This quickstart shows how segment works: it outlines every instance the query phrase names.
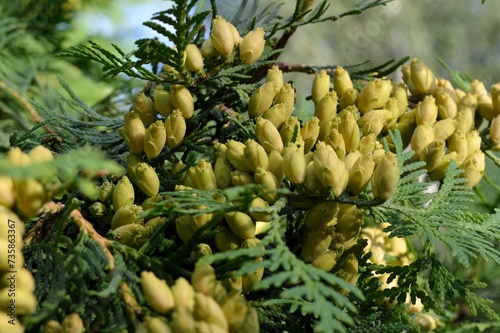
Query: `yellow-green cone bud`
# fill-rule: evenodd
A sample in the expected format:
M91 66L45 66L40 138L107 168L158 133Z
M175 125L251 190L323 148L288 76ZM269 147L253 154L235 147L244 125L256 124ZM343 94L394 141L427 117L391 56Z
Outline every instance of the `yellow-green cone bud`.
M147 333L172 333L172 331L166 320L166 319L158 317L147 317L145 318L145 322L144 324L147 331ZM139 333L137 331L137 329L135 333ZM116 332L119 333L124 333L122 332Z
M434 139L434 130L432 126L428 124L423 124L416 127L411 139L411 149L415 152L415 156L418 160L420 157L420 155L423 151Z
M218 249L223 252L236 249L240 247L241 243L240 239L234 233L224 226L221 226L216 229L217 233L214 237L214 240Z
M201 293L195 293L195 304L193 313L194 317L197 321L215 325L221 328L227 332L229 328L229 325L222 309L218 303L211 297L205 295Z
M426 161L426 169L430 172L437 168L440 164L445 154L445 140L436 139L426 147L421 157L421 159Z
M314 116L318 118L320 122L326 121L332 118L336 115L338 99L336 91L331 91L321 99L318 102L315 107L315 111Z
M217 158L216 163L215 161L214 172L216 178L217 186L217 187L221 189L225 189L231 185L231 166L227 158Z
M447 154L445 154L438 167L435 168L430 174L430 178L435 181L439 181L444 179L447 170L450 162L452 160L454 160L459 167L463 162L465 158L454 151Z
M333 128L330 133L325 139L324 142L332 147L339 158L339 159L344 160L346 153L345 141L342 135L338 130L337 128Z
M344 160L346 168L349 172L353 167L355 163L363 154L358 150L348 153Z
M204 64L203 57L200 50L199 49L195 44L189 44L186 48L186 59L185 64L189 71L196 73L201 71L202 69L203 71Z
M249 173L244 172L237 170L230 172L230 179L233 186L242 186L248 184L252 184L254 181L254 177Z
M349 178L348 187L351 192L356 195L362 192L366 187L371 179L375 167L375 163L371 154L363 155L355 162L353 166L349 172Z
M423 101L418 104L417 109L416 118L417 126L425 123L431 125L436 122L438 113L438 109L435 102L435 98L430 95L425 97Z
M254 118L262 114L270 108L276 95L278 91L277 84L272 81L265 83L253 92L248 103L248 113L251 118Z
M318 203L311 207L307 213L305 219L305 227L309 230L314 230L325 226L328 224L333 226L341 205L337 202L329 201Z
M166 141L166 145L171 149L175 149L181 144L186 132L186 124L185 119L182 114L180 110L175 110L166 118L165 123L166 135L167 133Z
M221 17L217 15L212 21L212 28L210 36L214 48L220 53L225 56L228 56L232 53L235 43L232 29L227 21Z
M201 49L202 56L205 58L214 58L220 55L220 53L216 50L212 41L211 38L207 38L202 44Z
M267 222L271 221L272 217L270 213L266 212L250 211L249 214L254 220L259 221ZM259 197L255 197L252 201L250 205L250 209L255 208L259 209L260 208L267 208L269 207L269 203L263 199Z
M17 208L21 214L28 218L34 217L45 202L47 198L46 197L46 192L44 188L40 182L32 178L29 178L17 181L14 184L15 195L17 200Z
M245 213L241 212L230 212L225 214L225 219L229 227L234 234L239 237L243 239L249 239L255 237L255 223L249 215Z
M210 295L216 286L217 282L215 275L215 271L213 267L209 265L203 265L201 266L196 266L192 273L191 278L191 284L196 292L205 294L206 295Z
M448 140L448 147L449 151L454 151L463 156L464 157L468 156L468 144L466 136L466 135L467 134L460 130L457 130Z
M151 197L157 194L160 186L160 182L157 174L153 167L145 162L140 162L135 169L134 176L135 177L131 178L135 185L139 187L139 188L146 196Z
M450 81L443 78L439 78L438 80L437 78L437 84L436 91L440 90L439 91L448 93L453 100L457 103L459 99L458 97L455 89Z
M289 116L288 112L287 107L288 106L283 103L278 103L273 106L266 111L264 112L263 117L264 118L272 122L272 123L276 128L280 128L281 126L286 120Z
M340 100L339 105L341 110L346 108L350 106L356 106L359 94L359 92L354 88L350 88L352 89L347 89L345 93L340 97Z
M315 104L317 104L323 97L327 95L330 90L330 83L331 77L327 74L326 70L320 70L320 72L316 73L315 76L313 83L312 90L312 99Z
M209 245L205 243L199 243L195 248L190 254L190 257L194 259L198 259L202 257L203 256L212 255L213 253L212 249L211 249L210 245Z
M419 93L424 94L432 94L436 87L437 82L435 77L431 70L417 58L415 58L410 62L411 76L411 80L413 84Z
M114 188L112 197L113 207L115 211L124 206L133 204L135 197L134 189L132 185L127 176L123 176L118 182Z
M172 292L176 309L183 307L189 309L191 312L194 308L194 297L195 293L194 289L189 282L184 277L179 277L171 287Z
M239 47L240 58L243 63L248 65L254 63L262 54L264 50L265 44L265 38L264 40L265 31L259 27L249 32L242 40Z
M485 154L481 151L477 151L469 156L460 167L464 170L463 175L466 178L469 180L464 184L469 187L473 187L479 183L483 176L485 171Z
M315 144L319 135L320 125L319 127L320 119L316 117L313 117L301 128L300 133L304 142L304 153L308 153Z
M339 218L335 227L336 232L342 234L344 242L343 245L345 251L349 250L353 246L355 245L359 237L364 217L364 211L357 209L354 213L350 214L344 214Z
M355 114L357 111L355 107L349 107L343 110L339 114L340 122L339 127L339 131L343 136L346 148L346 152L350 152L356 150L359 144L360 137L360 133Z
M304 155L304 147L302 146L298 147L296 143L289 143L285 149L283 155L283 166L284 172L289 181L295 184L301 184L305 181L306 165L306 161Z
M227 150L226 154L227 158L234 168L242 172L246 172L248 173L252 171L246 159L244 151L245 149L245 144L241 142L233 140L228 140L226 144Z
M15 313L19 315L26 315L33 312L36 308L37 302L35 295L31 292L27 290L16 287L3 288L5 289L0 290L0 304L1 308L10 311L11 307L8 307L12 304L12 300L16 301L15 302ZM15 292L11 291L15 289Z
M372 109L375 109L383 107L389 99L392 89L392 84L390 80L380 79L375 79L372 81L368 82L366 86L363 88L359 94L357 102L357 106L360 112L364 113Z
M146 229L142 224L136 223L131 223L133 224L128 224L120 226L113 230L114 235L114 239L122 244L135 248L139 248L147 241L148 233Z
M331 250L327 250L327 251L320 255L316 258L310 263L312 266L322 270L326 272L328 272L333 269L337 262L337 260L340 256L341 253Z
M291 84L287 83L287 84L280 88L277 95L276 96L273 103L278 104L282 103L286 105L286 110L287 118L291 116L293 112L295 103L295 91Z
M178 235L185 244L190 238L191 238L195 231L193 228L193 225L192 220L189 216L185 215L180 217L176 219L176 231Z
M96 202L89 206L89 209L90 213L93 217L100 218L101 218L105 216L107 212L107 208L105 204L101 202Z
M466 94L461 98L457 104L458 109L465 108L469 108L475 111L477 107L478 103L478 100L476 95L469 93Z
M15 201L14 183L12 179L9 177L4 176L0 176L0 206L11 207L14 205Z
M61 330L60 333L82 333L86 330L85 329L83 321L80 316L76 313L72 313L72 314L66 316L62 322L61 326Z
M154 104L157 111L159 113L165 117L166 117L172 113L173 109L173 107L171 103L171 96L170 91L165 90L157 87L153 91L152 95L154 100Z
M333 235L334 229L331 227L323 227L318 229L314 230L309 233L304 241L303 247L299 256L302 259L306 262L311 262L326 252L330 246L333 239Z
M54 320L49 320L45 325L43 333L61 333L61 325L58 321Z
M269 153L273 150L277 150L278 152L282 153L284 149L284 146L280 135L278 129L274 126L272 122L268 120L260 117L256 124L256 133L258 141L263 146L265 150Z
M132 111L136 113L140 118L145 127L150 127L148 126L156 120L156 112L154 108L154 102L142 92L137 94L135 98L133 107Z
M375 135L374 134L370 134L362 137L360 140L358 147L359 152L364 155L373 153L376 147L377 140Z
M494 114L496 116L500 115L500 83L495 83L497 84L492 85L490 90L492 103Z
M434 139L437 140L441 140L446 141L455 132L457 123L456 119L451 118L447 118L437 122L433 125L434 133Z
M11 147L7 155L7 158L9 162L12 166L22 166L31 164L31 160L28 154L24 153L19 147Z
M103 203L107 202L110 198L113 192L113 184L106 180L101 184L98 188L97 200Z
M356 257L351 252L341 266L339 272L338 276L340 276L346 281L353 285L355 285L358 279L358 261Z
M198 189L206 191L218 188L217 187L217 182L215 174L211 164L207 160L201 159L198 164L195 168L195 178L196 184Z
M193 97L190 92L186 87L182 85L177 84L170 86L171 100L172 106L176 109L180 110L184 119L188 119L192 117L194 112L194 101Z
M478 103L477 110L483 118L484 118L489 121L490 121L496 116L495 112L493 108L492 99L488 94L484 94L479 96L478 97Z
M144 151L147 157L151 159L158 157L165 145L166 141L166 130L164 124L160 119L150 125L147 129L145 133L144 142Z
M131 151L135 154L140 154L143 152L144 140L146 129L143 122L137 113L130 111L125 117L125 122L123 127L119 131L125 142Z
M362 128L364 135L368 135L372 133L376 136L378 136L386 126L392 122L392 115L390 111L386 109L378 109L376 110L371 110L367 112L360 118L358 122L358 126Z
M269 167L269 162L267 154L264 148L258 143L254 139L250 139L246 141L244 151L244 155L246 159L247 163L253 173L259 167L266 169Z
M242 276L242 293L245 294L253 290L254 288L262 279L264 271L264 268L259 268L261 269L257 269L254 273L248 274ZM262 261L262 258L259 258L255 260L257 262Z
M458 110L456 117L457 123L456 131L460 131L467 132L474 128L474 121L475 111L470 108L466 107Z
M36 164L37 163L41 163L53 161L54 158L52 152L47 148L41 145L37 145L29 151L28 155L32 163Z
M142 207L137 205L128 205L120 208L116 211L111 222L111 228L114 229L118 228L118 227L134 223L136 222L139 216L143 211Z
M468 147L468 155L469 155L479 150L480 150L482 141L481 137L478 131L477 130L473 130L467 133L466 134L467 141Z
M170 288L167 284L165 280L159 279L153 272L143 271L141 274L141 279L140 284L146 301L151 308L161 314L165 314L171 310L174 306L174 297L172 292Z
M500 116L495 116L492 120L489 127L489 132L491 144L491 149L496 151L500 150Z
M285 175L283 167L283 157L280 152L276 151L278 150L272 150L268 156L269 160L269 171L274 175L276 179L278 184L282 184L281 183L285 177Z
M196 322L191 311L183 307L175 310L172 314L171 318L171 322L168 323L170 327L174 333L197 333L195 326Z
M279 68L278 66L272 66L268 71L266 77L265 82L275 82L277 89L278 90L279 90L284 86L283 73Z
M442 119L455 118L457 111L457 105L453 98L446 92L442 89L437 89L436 92L436 105L437 103L439 117Z
M349 74L343 67L339 66L337 66L334 72L333 78L334 84L334 89L337 95L340 97L344 96L345 92L349 89L353 89L353 84Z
M386 201L393 194L397 187L400 177L400 176L397 158L394 153L388 152L377 164L372 178L371 185L372 192L375 198L380 198Z
M292 139L294 135L299 136L300 134L300 123L297 117L293 116L292 116L287 119L283 125L280 130L280 135L284 144L285 145L289 143Z
M395 83L393 86L393 90L391 96L395 98L397 101L397 103L399 111L399 118L405 112L408 106L408 99L407 90L406 86L402 83Z
M262 168L257 168L255 172L254 177L255 183L263 186L266 193L260 196L265 200L272 204L277 200L278 194L274 191L279 188L280 184L277 179L272 172L269 171Z

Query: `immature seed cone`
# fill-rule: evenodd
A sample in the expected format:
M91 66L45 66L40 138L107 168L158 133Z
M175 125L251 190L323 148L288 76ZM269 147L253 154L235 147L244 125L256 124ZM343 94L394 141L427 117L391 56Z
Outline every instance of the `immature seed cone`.
M372 177L375 167L375 163L371 154L360 156L353 166L349 171L349 178L348 187L351 192L356 195L360 193L365 189Z
M231 171L230 176L231 182L233 186L241 186L254 183L254 178L250 173L242 172L238 170L236 170L232 172Z
M165 145L166 141L166 135L167 137L166 130L164 124L160 119L150 125L147 129L145 133L144 142L144 151L147 157L151 159L158 157Z
M276 151L278 150L274 150L270 152L268 156L269 160L269 170L274 176L276 178L277 184L281 184L285 176L283 165L283 157L280 152Z
M254 118L262 114L270 108L276 95L278 91L277 84L272 81L265 83L253 92L248 103L248 113L251 118Z
M176 109L180 110L184 119L188 119L192 117L194 112L194 101L193 97L190 92L184 85L177 84L170 86L171 100L172 106Z
M426 169L430 172L437 168L440 164L445 154L445 141L437 139L430 143L425 149L421 156L421 160L426 161Z
M142 224L136 223L132 223L124 225L118 227L113 230L114 234L115 234L114 239L122 244L135 248L140 248L147 240L146 236L149 236L146 229Z
M221 17L217 15L212 21L212 28L210 36L214 48L221 54L225 56L229 56L232 53L235 43L232 29L227 21Z
M269 165L269 160L266 152L264 148L258 143L252 139L247 139L244 150L244 155L246 159L247 164L250 168L252 172L255 172L258 167L265 168L263 169L268 169Z
M162 88L158 88L158 87L153 90L153 91L152 95L154 100L154 104L157 111L159 113L165 117L169 116L172 112L173 111L173 107L171 103L171 95L169 90L165 90Z
M499 83L492 85L490 90L491 94L492 105L493 109L494 116L496 116L500 115L500 83Z
M448 118L441 120L433 124L434 134L434 139L437 140L442 140L444 141L448 140L455 131L457 126L457 122L456 119L451 118Z
M237 236L243 239L255 238L255 223L249 215L245 213L241 212L230 212L225 214L225 219L232 232Z
M326 272L328 272L333 269L337 262L337 260L340 256L342 254L337 251L331 250L327 250L327 251L320 255L316 258L310 263L312 266L322 270Z
M21 214L28 218L34 217L45 202L46 200L46 192L42 184L35 179L31 178L16 181L14 184L15 195L17 200L17 208Z
M305 227L309 230L314 230L323 227L327 225L335 225L336 218L340 208L340 204L337 202L329 201L318 203L311 207L307 213L305 219Z
M337 66L334 72L333 80L334 82L334 89L337 95L340 97L344 96L345 92L349 89L353 89L353 84L349 74L343 67L339 66Z
M500 116L497 116L492 119L489 129L490 139L492 144L492 148L491 149L496 151L500 150Z
M216 176L212 167L211 163L203 159L201 159L198 164L195 168L195 178L196 184L198 189L202 190L207 191L217 188L217 181Z
M128 205L122 207L116 211L113 217L111 224L111 228L114 229L118 228L118 227L134 223L136 222L139 216L143 211L142 207L137 205Z
M364 113L372 109L380 108L384 106L388 100L390 96L392 88L392 84L390 80L378 79L372 80L374 81L369 81L365 87L361 91L358 97L357 106L360 112Z
M264 112L263 117L264 118L272 122L272 123L276 128L280 128L281 126L286 120L289 116L288 110L287 109L287 105L283 103L278 103L273 106Z
M395 98L397 101L397 103L399 111L399 117L403 115L403 113L405 113L408 106L408 102L407 87L402 83L397 83L393 84L393 90L391 96Z
M346 148L346 152L350 152L356 150L359 144L360 137L360 133L358 125L355 114L357 113L357 109L354 107L349 107L343 110L339 113L340 123L339 127L339 131L343 136Z
M5 288L0 291L0 305L2 309L9 311L9 306L15 294L15 313L18 315L26 315L33 312L36 308L37 304L36 298L32 292L18 287L14 291L16 292L11 291L15 288Z
M203 265L201 266L195 266L195 267L192 273L191 280L191 284L196 292L205 294L206 295L211 295L214 290L216 286L217 282L215 275L215 271L213 267L209 265Z
M28 155L32 163L36 164L37 163L41 163L53 161L54 157L51 151L47 148L41 145L37 145L29 151Z
M272 218L271 214L266 212L257 212L253 211L255 212L250 212L249 214L253 219L257 221L270 222ZM267 208L269 207L269 203L263 199L259 197L255 197L252 201L250 205L250 208Z
M429 124L431 125L435 123L437 119L438 112L438 108L435 102L435 97L429 95L424 98L424 100L418 104L417 108L416 119L417 125L425 124Z
M135 197L134 189L132 185L127 176L123 176L118 182L114 188L112 197L113 207L115 211L124 206L133 204Z
M302 144L299 148L296 143L289 143L284 150L283 157L283 169L285 174L289 181L295 184L300 184L304 183L305 179L306 171L306 160L304 154L304 148Z
M174 286L171 286L171 290L173 295L176 309L183 307L189 309L191 312L194 308L194 299L195 291L189 282L185 278L181 277L175 281Z
M186 124L185 119L182 114L180 110L175 110L165 119L165 127L167 136L166 139L166 145L171 149L175 149L181 144L186 132Z
M330 87L330 77L327 73L326 70L321 70L320 72L316 73L313 83L312 90L312 99L315 104L317 104L324 96L328 94Z
M218 303L211 297L200 293L196 293L194 299L195 297L195 304L193 313L194 317L197 321L203 322L214 325L220 328L224 331L228 331L229 327L227 320L222 309Z
M326 252L330 246L333 239L333 227L323 227L318 229L317 229L310 232L305 239L303 247L299 256L302 259L306 262L311 262Z
M226 227L220 226L216 229L217 233L214 237L214 240L218 249L223 252L239 248L241 244L241 240L231 231Z
M449 151L454 151L461 155L465 157L468 156L468 144L466 136L466 135L467 134L460 130L457 130L448 140L448 147Z
M256 124L256 133L258 141L263 146L265 150L269 153L273 150L277 150L278 152L282 153L284 149L284 146L280 135L278 129L274 126L272 122L268 120L260 117Z
M147 127L156 120L156 112L154 108L154 102L142 92L137 94L135 98L133 106L132 111L136 113L140 118L145 127Z
M196 73L201 71L202 69L203 71L204 64L203 57L200 50L199 49L195 44L189 44L186 48L186 59L185 64L189 71Z
M278 194L274 191L279 188L280 184L277 179L271 171L266 170L262 168L257 168L255 172L254 177L255 183L263 186L266 192L261 197L272 205L278 198Z
M141 288L143 292L145 299L150 307L161 314L166 314L174 307L175 303L173 294L170 288L165 281L158 278L156 276L153 272L143 271L141 274Z
M140 154L143 152L144 140L146 129L143 122L137 113L130 111L125 117L125 122L123 127L119 131L125 142L131 151L135 154Z
M61 329L62 329L61 325L58 321L54 320L49 320L45 325L44 329L44 333L61 333Z
M350 88L352 89L347 89L344 93L340 98L340 102L339 105L341 110L346 108L349 106L356 106L359 93L355 88Z
M344 139L342 135L338 130L337 128L333 128L329 134L324 140L324 142L332 147L339 158L339 159L344 160L344 159L346 155L346 148Z
M301 129L300 132L302 139L304 142L304 153L306 153L310 151L310 150L315 144L319 135L320 128L319 123L320 123L320 119L316 117L313 117L306 123L304 125Z
M434 130L432 126L428 124L423 124L417 126L412 136L411 141L411 149L415 152L415 156L418 160L420 157L420 155L423 151L434 139Z
M411 75L411 80L417 91L421 94L432 94L436 87L437 82L435 77L431 70L417 58L415 58L410 62Z
M248 33L242 40L239 46L240 58L243 63L248 65L254 63L262 54L264 50L265 44L265 38L264 40L265 31L261 28L257 28Z
M283 73L279 68L278 66L272 66L268 71L266 77L265 82L275 82L276 84L277 90L279 90L283 87L284 83L283 77Z
M338 96L335 91L331 91L321 99L318 102L315 107L315 111L314 116L318 118L321 123L328 120L332 118L336 115L337 110Z
M292 116L287 119L283 125L280 130L280 135L282 139L283 144L285 145L289 143L295 135L296 138L300 133L300 123L297 117L293 116Z
M133 182L146 196L151 197L157 194L160 186L160 182L157 174L155 170L149 164L145 162L140 162L137 166L134 171L134 176L130 175Z
M469 156L460 167L464 170L463 176L469 180L463 185L465 185L472 188L477 185L482 178L484 174L485 170L485 154L481 151L477 151Z
M375 198L380 198L386 201L393 194L397 187L400 177L399 169L396 155L394 153L388 152L378 163L375 169L371 182L371 186L372 192Z
M200 50L204 58L214 58L220 55L220 53L216 50L212 41L210 37L203 42Z
M0 176L0 206L11 207L14 205L15 201L14 183L12 179L9 177L4 176Z
M83 333L85 330L83 322L80 316L76 313L72 313L64 318L61 325L61 333Z
M238 141L232 140L228 140L226 143L227 150L226 154L227 158L234 168L242 172L250 173L252 170L248 164L245 155L244 151L246 147L244 143Z
M295 103L295 91L291 84L287 83L287 84L283 86L279 89L278 93L275 98L273 104L281 104L281 103L286 105L286 112L287 118L291 116L293 112Z

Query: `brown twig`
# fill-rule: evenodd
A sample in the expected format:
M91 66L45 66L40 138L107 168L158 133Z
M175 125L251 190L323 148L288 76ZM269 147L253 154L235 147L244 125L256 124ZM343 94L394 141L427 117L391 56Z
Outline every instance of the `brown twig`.
M21 104L27 111L33 119L34 121L39 123L44 121L44 120L37 112L33 107L23 96L13 89L8 86L5 82L0 80L0 88L9 94ZM50 128L46 125L45 126L46 131L52 134L56 133Z

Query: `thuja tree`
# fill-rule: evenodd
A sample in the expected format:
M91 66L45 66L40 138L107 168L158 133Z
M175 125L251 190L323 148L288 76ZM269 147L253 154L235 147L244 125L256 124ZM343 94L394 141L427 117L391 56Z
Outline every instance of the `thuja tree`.
M101 64L103 77L126 76L143 81L129 108L117 117L88 106L62 81L65 92L49 105L42 99L24 99L22 91L9 90L11 102L23 104L36 126L10 135L10 146L0 163L1 249L0 332L360 332L483 331L500 327L493 302L483 297L486 284L463 271L479 269L482 260L500 264L500 253L496 246L500 233L500 215L470 212L473 189L485 175L486 158L499 165L494 150L500 149L500 85L490 87L451 70L453 82L437 77L420 60L407 58L370 68L334 65L321 67L281 63L278 59L292 36L302 26L358 14L389 2L382 0L360 1L349 11L332 16L327 13L329 2L298 0L290 17L282 17L280 3L261 8L245 0L233 17L220 17L215 0L206 8L196 1L176 0L171 8L154 14L145 25L174 43L173 49L156 38L138 39L135 51L128 55L115 45L103 46L93 42L58 53L60 57ZM310 116L299 118L294 114L297 98L293 83L284 81L283 73L297 71L311 74L311 90L304 93ZM404 82L393 82L386 76L395 71L402 71ZM452 257L453 265L445 265L442 257Z

